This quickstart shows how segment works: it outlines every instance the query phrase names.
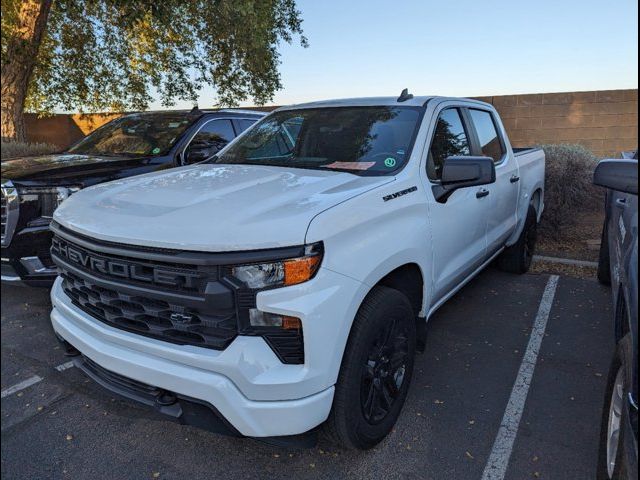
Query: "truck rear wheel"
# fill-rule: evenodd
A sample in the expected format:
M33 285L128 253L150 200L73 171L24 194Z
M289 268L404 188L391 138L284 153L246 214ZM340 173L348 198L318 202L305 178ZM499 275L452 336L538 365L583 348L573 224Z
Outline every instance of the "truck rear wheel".
M524 274L528 271L531 265L537 237L537 216L535 208L530 205L528 211L524 227L516 243L505 249L498 259L498 266L501 270L512 273Z
M397 420L407 395L413 371L416 342L416 331L414 313L408 298L398 291L387 287L377 286L366 297L356 316L345 351L335 391L332 409L325 425L325 431L333 442L350 449L369 449L379 443L390 432Z

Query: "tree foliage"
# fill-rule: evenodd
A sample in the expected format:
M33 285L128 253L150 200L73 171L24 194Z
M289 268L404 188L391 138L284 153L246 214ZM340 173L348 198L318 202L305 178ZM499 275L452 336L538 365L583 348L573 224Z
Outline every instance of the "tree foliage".
M306 47L306 39L302 34L300 14L293 0L140 0L54 0L29 83L25 106L29 111L48 112L61 109L74 111L141 110L147 108L153 96L159 98L164 106L170 106L177 100L195 100L201 88L207 84L214 87L219 105L234 105L251 97L256 104L263 104L271 99L275 91L281 88L278 47L283 42L291 43L296 35ZM20 0L2 0L2 68L14 59L6 58L7 44L16 33L13 28Z

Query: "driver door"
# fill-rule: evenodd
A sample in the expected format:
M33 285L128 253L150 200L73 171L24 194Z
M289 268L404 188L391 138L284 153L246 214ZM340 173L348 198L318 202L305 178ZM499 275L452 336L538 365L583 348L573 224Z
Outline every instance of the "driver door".
M458 189L443 203L438 203L432 195L428 196L432 236L430 245L432 256L433 294L431 304L435 304L442 299L461 282L483 263L486 255L486 233L489 210L489 199L482 195L486 188L478 186ZM471 156L473 150L468 118L464 110L455 106L447 106L438 113L435 128L428 151L427 168L427 175L430 185L427 191L431 192L431 185L439 183L441 176L441 168L445 158L453 156Z

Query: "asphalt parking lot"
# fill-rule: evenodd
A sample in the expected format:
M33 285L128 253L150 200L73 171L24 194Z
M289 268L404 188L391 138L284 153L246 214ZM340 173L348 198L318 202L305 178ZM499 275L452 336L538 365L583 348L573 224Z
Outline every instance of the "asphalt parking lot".
M2 287L2 410L2 478L84 478L117 479L166 478L256 478L481 479L491 454L528 347L549 276L544 274L519 276L505 274L491 268L480 275L438 311L429 323L426 353L419 355L409 397L395 431L381 444L370 452L347 452L335 449L321 437L317 448L298 450L277 448L248 439L229 438L166 421L133 404L113 397L73 368L54 368L68 361L55 340L48 318L50 305L47 291L21 287ZM586 479L595 477L600 417L608 364L613 350L610 291L596 282L562 276L558 281L545 330L537 331L542 341L534 372L504 478ZM19 390L11 388L33 378L40 380Z

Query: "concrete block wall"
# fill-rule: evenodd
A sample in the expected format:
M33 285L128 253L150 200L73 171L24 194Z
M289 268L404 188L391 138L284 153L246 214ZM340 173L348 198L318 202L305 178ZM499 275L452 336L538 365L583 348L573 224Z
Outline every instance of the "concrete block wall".
M498 96L478 98L494 105L501 115L513 146L522 147L536 144L557 143L577 143L586 147L599 157L619 156L620 151L638 149L638 89L633 90L618 90Z

